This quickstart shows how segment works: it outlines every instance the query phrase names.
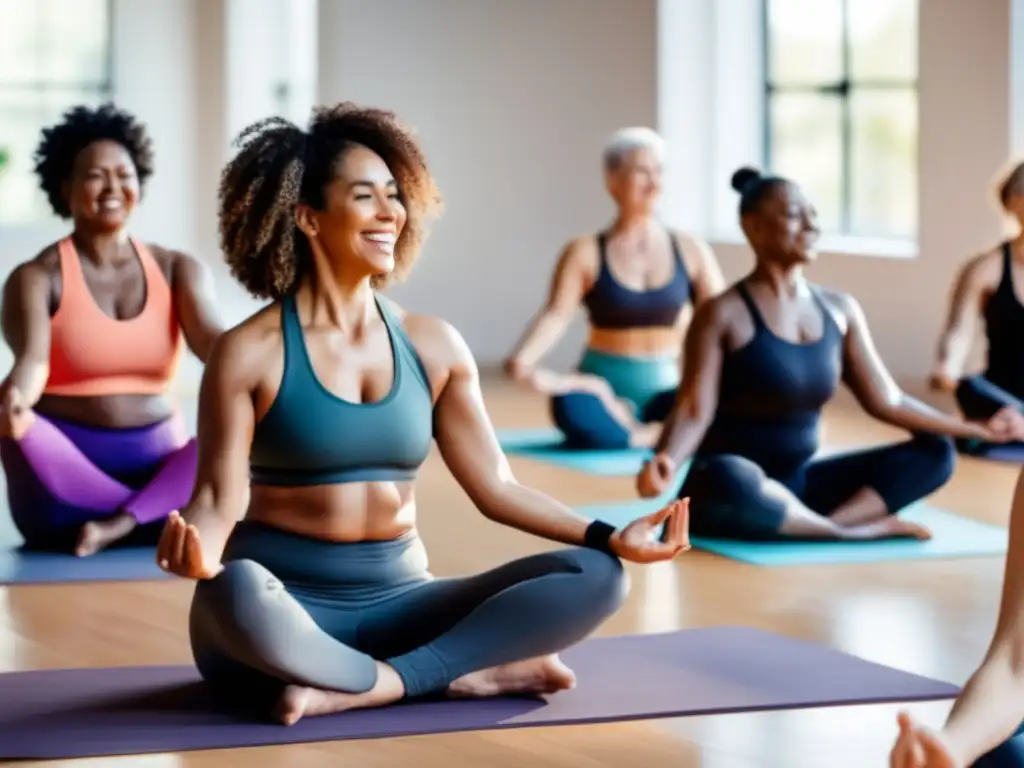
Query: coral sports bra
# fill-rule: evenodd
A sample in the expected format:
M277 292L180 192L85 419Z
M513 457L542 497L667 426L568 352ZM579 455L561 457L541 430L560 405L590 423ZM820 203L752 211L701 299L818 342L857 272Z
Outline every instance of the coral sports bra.
M142 311L133 318L118 320L107 315L95 301L86 282L76 248L70 237L58 242L62 288L59 306L51 318L49 377L44 391L46 395L71 396L150 395L163 394L176 372L181 353L181 334L170 285L147 247L134 239L130 241L141 263L146 285L146 297Z

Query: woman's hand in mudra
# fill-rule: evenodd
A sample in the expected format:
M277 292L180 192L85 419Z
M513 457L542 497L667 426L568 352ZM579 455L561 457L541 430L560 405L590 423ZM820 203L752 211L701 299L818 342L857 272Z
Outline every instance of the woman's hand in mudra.
M674 501L655 513L639 518L614 533L610 542L611 548L620 559L641 563L649 563L668 560L691 548L688 529L689 517L689 498ZM664 523L665 531L664 536L658 537L658 530Z

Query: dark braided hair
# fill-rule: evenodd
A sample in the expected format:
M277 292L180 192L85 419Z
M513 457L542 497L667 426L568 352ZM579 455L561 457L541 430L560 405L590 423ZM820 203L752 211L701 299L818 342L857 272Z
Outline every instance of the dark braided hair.
M152 174L154 160L151 140L144 125L136 120L134 116L108 103L97 107L75 106L65 112L60 123L42 130L42 138L34 155L35 169L44 192L54 213L62 218L70 218L71 212L62 192L62 185L71 177L78 154L92 143L99 141L111 141L123 146L133 162L141 191Z
M395 246L395 277L402 278L414 264L426 235L426 220L440 212L441 199L416 138L399 123L393 112L346 103L315 109L307 131L279 117L259 121L243 130L234 143L241 149L225 168L220 183L220 245L233 275L255 297L276 300L294 291L313 260L307 236L298 228L295 218L296 205L304 203L315 209L323 209L325 187L333 180L338 159L348 149L359 144L379 155L393 174L408 218ZM375 288L385 284L388 278L380 277L373 280Z
M740 216L746 215L757 211L762 203L777 187L789 184L789 180L779 176L770 175L765 176L755 168L744 166L734 172L731 178L731 187L740 194L739 212Z

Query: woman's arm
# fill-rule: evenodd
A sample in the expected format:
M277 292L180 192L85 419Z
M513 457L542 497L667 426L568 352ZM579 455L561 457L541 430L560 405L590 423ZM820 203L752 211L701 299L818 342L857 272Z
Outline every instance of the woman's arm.
M994 635L987 653L980 667L972 676L957 699L940 736L951 753L959 758L962 765L971 765L980 757L1010 737L1024 719L1024 471L1019 475L1013 498L1009 528L1009 540L1005 568L1001 603Z
M692 454L703 438L717 409L723 352L723 341L726 324L723 309L723 300L707 301L695 311L693 321L685 338L684 355L687 367L672 409L664 424L661 435L654 448L655 453L668 455L677 467Z
M717 258L712 248L706 241L681 233L675 233L686 262L693 291L693 305L698 307L722 293L726 287L726 282Z
M21 405L32 408L43 394L49 375L50 333L50 306L51 280L45 269L35 262L28 262L19 266L11 273L4 287L2 311L0 317L5 339L14 356L12 369L0 387L0 395L5 395L9 388L14 387L21 393Z
M442 457L457 481L480 511L489 519L553 541L576 545L583 543L586 530L591 520L575 514L569 508L544 494L519 484L498 442L485 407L475 360L460 334L448 324L438 320L431 320L429 329L423 327L427 322L416 320L422 330L418 334L423 356L430 358L429 368L448 372L434 406L435 439Z
M944 327L938 342L936 362L930 378L932 388L949 391L954 390L963 372L964 366L972 344L978 321L983 311L983 302L988 281L987 273L990 260L987 255L969 261L960 271L955 281Z
M878 353L860 305L851 296L833 293L833 299L840 306L848 325L844 348L844 380L866 412L883 422L913 432L931 432L956 437L991 439L994 434L986 426L966 421L956 416L946 414L903 392L892 377Z
M200 388L198 418L198 469L192 497L180 514L185 522L197 528L207 563L219 562L229 534L246 509L249 491L249 474L248 459L255 423L253 394L265 356L262 343L243 328L224 333L214 344L205 367Z
M225 329L217 307L214 283L211 271L207 265L188 255L180 252L171 252L172 262L173 288L178 316L184 337L190 349L202 362L207 363L215 342Z
M507 364L510 373L518 379L527 379L534 367L564 334L585 296L590 280L588 275L589 241L585 238L580 238L567 245L560 256L551 284L547 301L540 313L535 317L511 355Z

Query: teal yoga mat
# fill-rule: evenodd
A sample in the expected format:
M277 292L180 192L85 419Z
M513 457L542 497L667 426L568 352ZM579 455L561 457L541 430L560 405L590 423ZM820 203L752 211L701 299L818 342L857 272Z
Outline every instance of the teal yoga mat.
M749 542L691 537L694 548L712 552L731 559L760 566L785 566L862 563L873 562L1006 555L1008 532L1006 528L976 521L921 502L903 511L901 516L924 524L933 532L931 541L891 540L860 542L789 542ZM579 514L603 520L614 525L623 525L664 505L672 497L664 497L658 500L644 500L586 506L575 509Z
M638 473L651 452L647 449L597 450L582 450L566 448L561 431L550 428L497 430L498 438L505 453L511 456L516 455L590 474L609 476L630 476Z

